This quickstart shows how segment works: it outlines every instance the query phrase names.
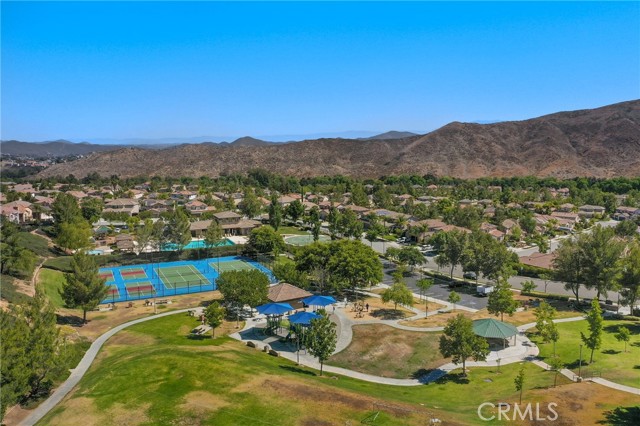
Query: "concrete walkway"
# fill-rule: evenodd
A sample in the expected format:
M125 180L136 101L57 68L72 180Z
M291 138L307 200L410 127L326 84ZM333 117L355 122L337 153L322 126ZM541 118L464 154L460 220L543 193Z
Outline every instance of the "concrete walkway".
M20 426L32 426L40 420L62 400L79 382L91 365L103 345L107 340L118 332L133 325L163 317L187 312L192 309L181 309L138 319L122 324L108 331L95 340L87 351L82 359L65 382L64 382L54 391L52 395L31 412L24 420L19 423Z

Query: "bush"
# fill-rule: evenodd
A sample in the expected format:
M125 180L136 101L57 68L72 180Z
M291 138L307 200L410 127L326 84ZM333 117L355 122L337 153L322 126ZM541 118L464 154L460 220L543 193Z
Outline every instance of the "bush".
M518 275L523 276L534 278L540 278L540 274L551 275L551 271L547 269L523 264L519 264L519 271Z
M562 301L569 301L571 296L563 295L552 294L546 293L533 291L531 292L521 292L522 295L540 298L545 299L555 300Z

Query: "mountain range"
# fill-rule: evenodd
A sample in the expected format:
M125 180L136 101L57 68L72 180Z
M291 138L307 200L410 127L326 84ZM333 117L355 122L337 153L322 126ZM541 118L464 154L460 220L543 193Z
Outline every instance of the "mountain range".
M244 173L251 169L262 168L276 173L301 177L338 174L361 177L406 174L431 174L464 178L474 178L486 176L524 176L528 175L566 177L583 176L604 177L640 175L640 100L635 100L592 109L557 113L527 120L482 124L453 122L425 135L410 134L405 137L390 139L356 139L324 138L284 144L270 144L244 138L243 142L232 146L217 144L189 144L153 151L136 148L128 148L99 153L71 162L55 165L41 172L41 177L74 175L80 178L93 171L106 176L116 174L125 177L144 175L181 176L218 176L223 174Z

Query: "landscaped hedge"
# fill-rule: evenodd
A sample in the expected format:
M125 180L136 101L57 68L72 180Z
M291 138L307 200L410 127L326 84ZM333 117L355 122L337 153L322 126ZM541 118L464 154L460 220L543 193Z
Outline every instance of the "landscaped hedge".
M535 278L540 278L540 275L543 274L549 276L553 273L548 269L529 265L523 264L519 264L519 270L518 275L523 276Z
M532 292L521 292L521 295L526 296L555 300L564 301L569 301L571 297L566 295L561 295L539 292L534 291Z

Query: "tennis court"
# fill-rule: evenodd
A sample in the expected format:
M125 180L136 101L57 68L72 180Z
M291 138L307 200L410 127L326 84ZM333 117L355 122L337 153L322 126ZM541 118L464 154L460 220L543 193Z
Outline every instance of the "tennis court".
M177 266L162 267L154 270L157 277L159 277L165 286L169 289L188 287L193 285L210 284L209 280L193 265L181 265Z
M257 267L250 263L243 260L233 260L231 261L227 261L219 263L213 262L209 263L209 266L216 269L219 273L231 271L249 270L254 269L258 269Z
M131 267L129 268L121 268L120 273L124 280L143 279L148 279L147 274L143 268L139 267Z
M130 283L125 283L126 290L129 297L151 297L155 294L155 289L153 285L150 281L144 281L140 282Z
M107 296L101 303L112 303L160 297L174 296L216 290L216 280L221 272L237 270L257 269L266 275L273 284L278 281L269 269L256 261L238 256L229 256L218 258L211 258L194 261L181 261L110 267L106 267L99 270L99 275L105 279L109 289Z
M105 282L108 283L114 282L115 280L114 276L113 271L107 270L108 271L100 272L99 277L106 280Z

